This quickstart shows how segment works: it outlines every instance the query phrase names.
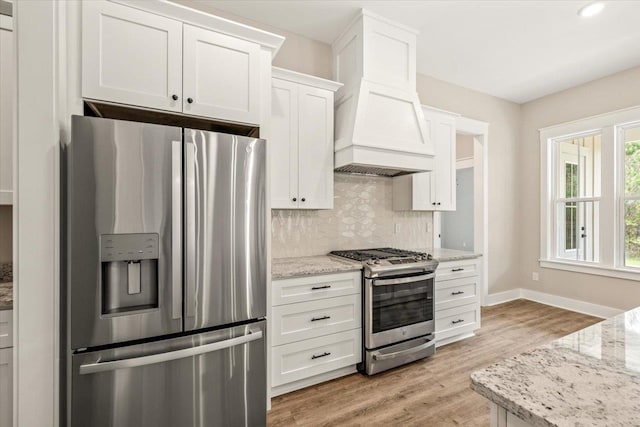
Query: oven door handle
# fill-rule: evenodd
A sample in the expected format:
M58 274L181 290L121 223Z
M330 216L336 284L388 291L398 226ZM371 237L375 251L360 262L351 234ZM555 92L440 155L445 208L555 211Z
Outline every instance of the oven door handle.
M415 282L424 280L435 279L435 273L430 273L423 275L415 276L399 278L381 279L372 279L372 286L382 286L403 284Z
M435 340L431 340L416 347L392 353L386 354L375 354L372 356L374 360L378 361L382 361L392 359L422 351L423 350L435 345Z

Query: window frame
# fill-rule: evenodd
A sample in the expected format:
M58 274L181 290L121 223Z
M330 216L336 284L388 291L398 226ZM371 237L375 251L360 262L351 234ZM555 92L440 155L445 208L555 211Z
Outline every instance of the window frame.
M624 168L624 142L621 137L625 128L640 125L640 106L629 108L539 129L540 137L540 254L539 263L540 267L640 281L640 267L625 267L624 250L624 235L625 231L624 210L625 195L624 190L625 173ZM601 193L599 198L598 253L593 256L598 261L581 261L557 258L556 254L557 222L552 216L556 214L557 160L554 148L556 141L596 134L601 133Z

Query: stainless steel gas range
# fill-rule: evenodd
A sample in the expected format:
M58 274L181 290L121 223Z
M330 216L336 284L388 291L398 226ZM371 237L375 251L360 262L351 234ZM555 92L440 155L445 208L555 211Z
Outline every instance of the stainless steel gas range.
M389 248L376 248L359 250L333 251L330 255L362 262L364 267L363 290L364 358L361 368L362 372L371 375L432 355L435 351L434 328L434 285L435 271L438 264L429 254Z

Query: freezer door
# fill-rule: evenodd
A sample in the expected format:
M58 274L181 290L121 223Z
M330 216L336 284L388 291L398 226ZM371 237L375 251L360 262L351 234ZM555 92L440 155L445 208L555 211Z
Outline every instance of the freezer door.
M72 383L70 413L70 426L75 427L175 427L266 426L266 370L265 321L255 323L216 331L115 349L72 356Z
M77 349L158 336L182 331L182 156L183 148L181 128L88 117L72 116L72 140L67 150L66 275L71 347Z
M185 195L186 239L185 276L186 280L185 329L191 330L260 318L266 316L266 265L265 144L264 140L196 130L185 130Z

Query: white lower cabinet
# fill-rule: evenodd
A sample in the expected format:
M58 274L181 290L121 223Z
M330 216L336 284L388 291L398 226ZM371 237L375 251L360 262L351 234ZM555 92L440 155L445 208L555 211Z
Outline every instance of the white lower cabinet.
M12 325L12 310L2 310L0 313L0 427L13 427L13 370Z
M356 366L362 359L361 298L361 272L340 273L275 280L272 286L272 305L269 326L271 341L271 395L275 396L335 378L356 371Z
M436 270L435 293L436 306L435 319L436 346L443 345L469 337L481 326L480 293L480 285L479 264L477 259L441 262Z

